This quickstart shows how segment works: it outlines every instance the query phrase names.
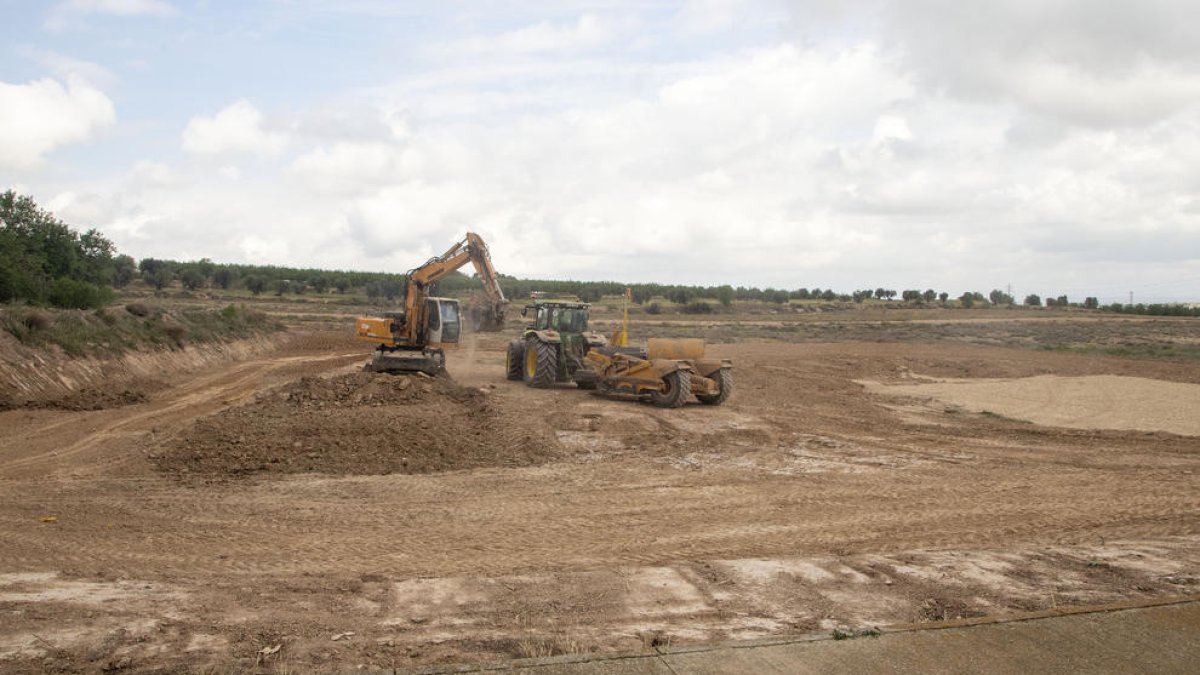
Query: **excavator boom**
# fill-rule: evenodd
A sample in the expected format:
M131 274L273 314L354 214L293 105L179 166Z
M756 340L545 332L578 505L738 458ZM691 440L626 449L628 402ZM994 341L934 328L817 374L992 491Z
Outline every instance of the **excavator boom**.
M498 330L503 324L507 301L500 286L486 245L476 233L468 232L463 240L456 243L440 256L435 257L407 274L403 311L382 315L358 317L355 331L359 338L379 345L376 361L387 360L390 365L375 370L409 370L403 364L405 357L395 356L383 360L384 352L420 352L424 362L410 370L429 370L428 362L444 363L443 349L457 347L461 323L457 300L431 297L428 290L436 282L470 262L474 265L483 286L484 301L471 309L481 313L483 323L493 330ZM478 327L481 321L471 317Z

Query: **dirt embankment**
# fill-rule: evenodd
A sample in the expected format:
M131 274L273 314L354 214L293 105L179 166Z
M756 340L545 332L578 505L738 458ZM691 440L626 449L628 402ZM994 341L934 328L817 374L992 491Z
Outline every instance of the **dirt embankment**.
M288 338L283 335L260 336L223 343L213 343L168 350L131 352L115 357L68 357L56 349L44 349L23 345L6 333L0 332L0 410L22 407L51 407L72 410L91 410L143 402L148 394L160 388L160 383L180 374L192 372L222 363L243 360L278 349Z
M432 473L489 466L524 466L540 463L560 454L560 445L550 438L501 421L502 413L491 403L489 390L461 386L447 379L359 372L327 378L309 376L259 396L254 402L200 420L182 432L174 446L152 457L159 469L167 473L213 476L260 474L315 473L359 475Z

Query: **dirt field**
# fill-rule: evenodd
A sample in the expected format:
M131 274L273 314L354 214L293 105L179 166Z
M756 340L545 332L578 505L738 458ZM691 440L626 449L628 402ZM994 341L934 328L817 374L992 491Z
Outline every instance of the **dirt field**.
M452 381L359 374L365 351L342 332L312 331L269 353L163 381L101 409L20 409L0 413L0 668L16 672L319 670L415 666L863 627L1200 592L1200 437L1169 419L1200 419L1200 363L972 343L963 333L1037 340L1040 326L906 322L878 329L897 338L865 341L856 325L852 341L760 340L712 345L711 352L735 360L737 391L727 406L663 410L573 390L533 390L503 380L503 336L488 335L450 357ZM1114 424L1113 381L1136 387L1138 400L1171 390L1166 404L1139 413L1139 426ZM1053 325L1079 346L1100 345L1137 324ZM1028 408L1060 417L1036 417L1001 407L1048 375L1066 386ZM1192 344L1200 323L1142 324L1144 340ZM1008 382L982 402L927 388L980 385Z

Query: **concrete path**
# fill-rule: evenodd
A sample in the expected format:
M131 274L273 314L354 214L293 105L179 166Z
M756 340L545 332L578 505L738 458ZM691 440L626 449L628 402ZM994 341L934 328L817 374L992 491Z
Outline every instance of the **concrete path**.
M1200 673L1200 598L1152 606L1123 605L1065 613L1044 613L1015 619L971 621L888 629L881 635L839 640L819 637L796 640L662 649L644 654L563 657L485 666L464 666L417 671L430 673L473 672L514 672L535 675L666 675L732 673L826 674L897 673L1010 673L1017 675L1040 673Z

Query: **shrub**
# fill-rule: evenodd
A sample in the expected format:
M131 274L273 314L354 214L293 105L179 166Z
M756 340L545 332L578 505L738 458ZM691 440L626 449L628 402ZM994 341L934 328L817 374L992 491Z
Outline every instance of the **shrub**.
M44 311L33 310L24 315L21 321L22 325L30 332L45 330L50 327L52 320L51 316Z
M188 331L186 327L180 324L171 323L165 326L164 329L165 334L174 342L176 346L182 348L184 345L184 338L188 335Z
M645 311L648 314L654 315L658 315L662 313L662 307L657 303L651 303L650 305L646 306Z
M67 277L60 277L50 284L48 296L49 303L56 307L74 309L92 309L101 307L112 301L114 295L111 289L99 287L89 283L75 280Z
M683 307L683 312L686 314L710 314L714 311L712 306L706 302L696 301L697 302L692 302Z

